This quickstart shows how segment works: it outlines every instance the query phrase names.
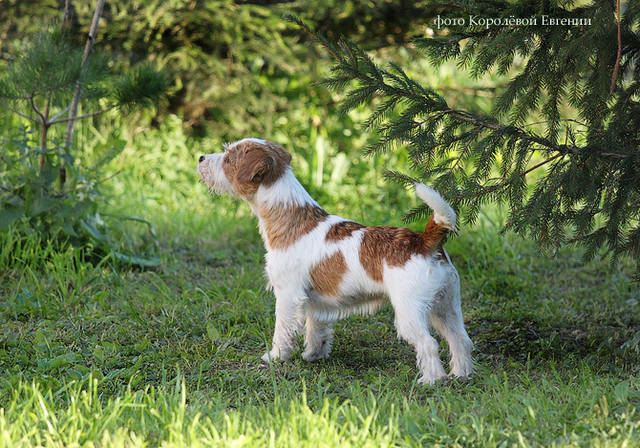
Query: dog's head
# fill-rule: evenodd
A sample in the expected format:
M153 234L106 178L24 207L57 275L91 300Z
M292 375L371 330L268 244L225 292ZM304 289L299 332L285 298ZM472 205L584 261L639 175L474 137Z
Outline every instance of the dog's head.
M199 156L198 170L203 181L207 185L214 191L221 194L229 194L249 199L255 194L261 185L270 186L285 174L291 160L291 156L284 148L277 144L269 141L252 138L247 138L224 146L224 152Z

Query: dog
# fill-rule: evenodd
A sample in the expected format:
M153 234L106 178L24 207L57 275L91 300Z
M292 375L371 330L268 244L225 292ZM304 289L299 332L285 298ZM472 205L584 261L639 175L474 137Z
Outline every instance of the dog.
M271 350L261 358L265 362L290 359L299 331L305 329L303 360L314 361L328 357L331 349L334 322L349 315L374 313L385 302L390 301L395 314L395 325L399 337L414 347L420 372L419 383L432 384L446 375L439 357L439 344L429 332L430 325L447 341L451 356L451 374L458 377L468 376L473 370L472 343L465 329L461 308L459 276L443 246L448 234L456 230L456 213L434 189L416 182L416 193L434 212L421 235L408 229L385 226L369 227L328 213L316 203L294 175L290 166L291 156L282 146L270 141L254 138L246 138L224 146L224 152L199 156L198 170L203 182L215 193L231 195L245 200L258 218L260 233L266 248L266 275L276 298L275 312L276 320Z

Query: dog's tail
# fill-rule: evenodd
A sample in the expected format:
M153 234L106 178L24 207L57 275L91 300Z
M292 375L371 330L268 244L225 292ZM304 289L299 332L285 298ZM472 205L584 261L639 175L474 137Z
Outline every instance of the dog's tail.
M444 238L448 232L455 232L456 228L456 214L448 202L446 202L438 192L432 188L422 183L417 183L415 184L417 196L425 202L434 212L432 217L427 225L427 229L424 230L426 234L433 225L432 220L436 227L441 227L444 231L446 228L446 232L441 232ZM431 229L432 231L437 229Z

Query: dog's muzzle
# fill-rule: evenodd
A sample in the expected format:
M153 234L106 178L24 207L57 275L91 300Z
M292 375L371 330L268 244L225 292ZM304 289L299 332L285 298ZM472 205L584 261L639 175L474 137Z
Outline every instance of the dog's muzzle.
M236 195L231 184L224 171L223 166L224 153L219 153L217 154L211 154L204 156L200 156L198 166L199 173L204 183L217 193L222 194L229 194Z

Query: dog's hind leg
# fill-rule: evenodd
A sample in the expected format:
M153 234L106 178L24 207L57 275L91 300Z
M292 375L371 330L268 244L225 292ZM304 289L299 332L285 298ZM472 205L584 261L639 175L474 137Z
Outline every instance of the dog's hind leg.
M460 289L459 277L455 271L450 275L447 288L438 295L436 300L430 310L429 317L432 325L438 332L447 341L451 355L451 374L460 377L468 376L473 371L473 362L471 354L473 345L465 329L461 308Z
M299 292L295 290L282 290L274 287L276 299L276 320L271 350L263 355L262 360L265 362L278 359L284 361L288 360L295 346L297 333L299 332L302 326L303 312L303 304L306 298L303 292Z
M417 363L422 375L418 381L427 384L432 384L446 375L439 358L439 343L430 335L427 322L426 310L433 299L433 296L428 297L422 294L416 295L415 291L411 292L409 288L398 288L389 295L395 314L395 324L399 337L411 344L415 348L417 355Z
M333 321L321 321L313 317L312 311L308 309L306 318L305 349L302 355L303 359L311 362L328 357L331 349L331 344L333 340Z

